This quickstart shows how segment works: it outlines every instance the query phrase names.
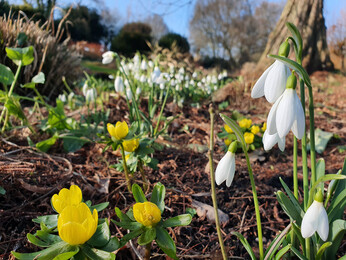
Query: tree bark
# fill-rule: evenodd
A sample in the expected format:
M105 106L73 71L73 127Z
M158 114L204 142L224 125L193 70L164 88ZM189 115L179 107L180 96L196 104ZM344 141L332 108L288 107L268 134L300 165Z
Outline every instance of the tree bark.
M266 56L269 54L277 54L280 44L291 34L284 23L288 22L293 23L299 30L302 36L303 42L303 67L307 70L308 74L318 70L330 70L334 69L333 63L331 61L326 39L326 32L325 21L323 15L323 0L288 0L279 20L275 28L269 36L266 47L257 65L256 70L258 73L274 61ZM290 57L292 58L293 49L291 49Z

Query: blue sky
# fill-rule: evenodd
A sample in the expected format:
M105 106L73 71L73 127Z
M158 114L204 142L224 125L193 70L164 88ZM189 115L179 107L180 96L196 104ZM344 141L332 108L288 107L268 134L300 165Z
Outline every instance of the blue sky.
M189 33L189 20L192 18L195 2L199 0L99 0L103 1L106 8L115 15L121 17L120 24L123 24L127 22L139 21L145 19L146 17L155 13L162 16L170 31L181 34L182 35L188 37ZM346 0L324 0L324 14L326 21L326 25L327 27L334 24L341 15L341 10L346 8ZM63 6L73 3L77 3L97 8L99 5L93 0L57 0L57 3ZM287 2L283 0L268 0L272 2ZM21 0L8 0L11 2L21 3Z

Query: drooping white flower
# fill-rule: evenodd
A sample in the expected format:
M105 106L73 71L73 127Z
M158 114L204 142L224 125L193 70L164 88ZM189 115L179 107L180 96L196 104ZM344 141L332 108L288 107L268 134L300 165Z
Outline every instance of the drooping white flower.
M86 95L86 93L88 89L88 86L87 82L85 82L82 88L82 92L85 97Z
M124 83L122 77L118 76L115 79L114 83L115 91L118 92L123 92L124 90Z
M154 62L150 60L151 61L148 61L149 68L150 66L152 68L154 66Z
M143 73L140 78L140 82L144 83L144 81L145 83L147 79L145 75Z
M251 98L258 98L264 95L268 102L273 103L280 97L285 90L287 80L290 75L290 71L288 67L283 63L277 60L263 73L254 86L251 93Z
M326 211L323 205L323 196L320 190L316 195L314 201L308 209L305 214L302 221L301 228L301 232L303 237L306 238L311 237L317 230L317 232L323 241L325 241L328 239L329 229L329 225L328 216Z
M277 100L272 107L268 115L267 124L268 132L271 136L277 133L280 138L284 138L288 133L291 130L298 139L302 138L305 131L305 117L303 108L295 89L287 88L281 96Z
M226 186L229 188L233 180L235 172L235 154L229 151L227 151L227 152L221 160L217 166L215 173L215 180L217 185L219 185L225 181L226 181Z
M156 82L159 78L161 74L161 72L159 68L160 67L155 66L155 67L151 75L151 78L154 83L156 83Z
M277 133L270 135L268 132L268 130L266 130L263 135L262 142L263 142L263 146L266 151L270 150L277 142L281 151L284 151L285 147L285 137L281 138L279 137Z
M126 91L126 95L128 99L128 100L132 100L133 96L132 97L132 92L129 86L128 88L127 86Z
M146 61L144 58L141 63L141 68L140 66L141 70L147 70L148 66Z
M86 92L85 99L86 97L86 101L87 103L91 102L95 100L97 96L97 93L95 88L89 88Z
M138 96L141 92L142 91L140 87L137 87L136 92L136 93Z
M67 100L66 95L64 94L59 94L58 99L62 101L64 104Z
M115 53L111 51L108 51L102 54L102 56L103 60L102 58L102 63L104 64L108 64L112 62L114 57L114 55Z
M181 67L178 72L180 74L185 74L185 70L184 67Z
M110 74L108 76L109 79L114 79L114 75Z
M193 78L197 78L198 75L197 72L193 72L192 76Z

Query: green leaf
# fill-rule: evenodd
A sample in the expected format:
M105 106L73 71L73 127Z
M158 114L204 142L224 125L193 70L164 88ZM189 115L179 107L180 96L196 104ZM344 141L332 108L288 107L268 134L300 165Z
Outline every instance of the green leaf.
M159 183L157 183L154 187L153 191L152 192L151 199L150 201L155 204L157 205L161 212L161 214L164 210L165 206L164 200L165 196L165 187L163 184Z
M140 223L138 222L128 221L130 222L125 221L119 222L112 220L110 220L118 226L123 227L121 228L132 230L136 230L141 228L144 226Z
M296 223L293 223L292 228L293 226L294 235L295 233L296 237L298 237L299 242L303 250L304 253L304 255L306 250L305 245L305 239L302 237L300 227L298 227Z
M147 200L142 190L138 184L133 184L132 187L132 192L135 199L138 204L138 202L142 203L147 201Z
M317 153L321 154L326 148L328 143L333 136L333 133L327 132L320 129L315 129L315 149ZM310 144L308 144L307 147L308 150L310 150Z
M19 46L22 46L26 44L28 36L27 38L27 35L23 32L19 32L17 37L17 41Z
M102 247L106 245L109 242L110 238L110 230L107 221L102 222L104 223L98 225L97 228L96 232L94 234L87 242L89 244L95 247Z
M142 228L138 229L132 231L124 236L120 239L120 245L123 246L130 240L131 240L137 237L143 233L144 231L144 229Z
M32 220L34 222L40 224L42 222L49 228L53 228L57 226L58 216L57 214L53 215L50 215L40 216Z
M67 135L63 136L59 136L63 139L63 146L65 151L68 152L74 152L78 150L85 144L91 141L89 140L84 137L79 137Z
M118 217L121 221L129 222L133 221L125 214L117 207L115 209L115 212Z
M275 260L281 260L284 255L291 249L292 245L290 244L286 246L281 249L275 256Z
M5 85L11 85L14 80L14 75L10 68L4 65L0 64L0 83L4 84Z
M34 59L33 52L33 47L31 46L23 48L10 48L6 47L6 51L8 58L9 58L17 65L19 65L20 62L22 62L22 65L26 66L32 63Z
M241 129L235 121L228 117L222 114L220 114L221 117L226 124L232 129L236 136L238 141L240 142L242 146L244 151L246 150L246 144L244 138L243 133Z
M293 247L291 247L291 251L294 252L295 255L301 260L310 260L307 258L298 251L299 250Z
M186 211L186 213L191 215L191 217L194 217L197 213L197 211L195 209L191 208L186 208L185 213Z
M109 203L110 202L106 202L102 203L95 205L89 207L92 213L94 209L96 209L98 213L99 212L103 210L108 207Z
M5 104L5 106L10 114L20 119L20 120L27 121L27 120L26 116L25 116L20 104L18 100L17 100L12 97L10 99L9 98Z
M332 245L332 242L327 242L323 244L319 249L316 255L315 260L321 260L324 252L326 249Z
M29 242L37 246L44 247L49 247L50 245L50 244L43 241L39 239L35 236L29 233L27 235L27 240L28 238Z
M282 62L290 68L298 73L299 77L303 79L306 85L310 88L312 87L310 79L307 73L303 67L301 65L294 61L284 57L276 55L273 55L269 54L268 57L273 58Z
M112 237L107 244L103 247L99 248L101 250L108 252L113 252L118 249L120 248L120 243L117 237Z
M232 232L233 235L237 236L237 237L241 242L250 256L252 260L256 260L257 259L250 245L247 240L243 235L238 232Z
M157 226L156 229L156 238L155 240L158 245L165 254L174 259L178 259L176 255L176 246L173 240L165 229Z
M31 82L38 84L44 84L45 82L45 76L43 72L40 72L32 78Z
M192 217L190 214L181 214L183 215L176 216L168 219L163 222L162 226L166 228L168 227L185 226L190 224L191 223Z
M145 245L151 243L156 237L156 229L154 228L146 228L142 234L139 237L137 241L139 245Z
M78 246L76 251L68 252L63 253L55 257L53 260L66 260L70 259L79 252L79 248Z
M13 251L11 251L11 253L16 259L23 260L31 260L38 259L37 257L40 253L42 251L31 253L20 253Z
M280 176L280 181L293 205L294 205L297 212L299 212L299 213L302 219L304 217L304 213L305 214L303 209L296 198L287 185L282 179Z
M283 192L279 191L276 193L278 201L279 202L282 208L292 221L295 220L299 227L301 225L302 217L299 211L298 212L295 206L292 202Z
M49 244L54 244L58 243L62 241L60 237L57 235L50 234L50 232L49 231L39 230L37 231L36 231L35 235L41 239L43 241Z
M36 148L43 152L47 152L51 147L52 146L57 142L55 141L59 138L57 137L59 136L55 135L50 138L37 143L36 144Z
M83 252L89 259L96 260L115 260L115 254L113 253L108 252L93 248L91 248L87 245L85 244L81 246L82 253Z
M346 189L346 180L339 180L334 193L334 197L338 196L340 193ZM341 173L341 175L346 176L346 159L345 157L343 167Z
M334 196L329 207L328 207L327 211L329 223L332 223L334 220L342 218L344 210L345 210L346 202L346 188L344 191L340 193L337 197Z
M329 235L328 240L332 242L332 245L328 247L325 251L325 256L335 256L343 240L346 230L346 221L341 219L339 219L334 221L333 221L330 226Z
M26 88L33 89L35 88L35 83L31 82L27 83L23 85L21 85L22 88Z

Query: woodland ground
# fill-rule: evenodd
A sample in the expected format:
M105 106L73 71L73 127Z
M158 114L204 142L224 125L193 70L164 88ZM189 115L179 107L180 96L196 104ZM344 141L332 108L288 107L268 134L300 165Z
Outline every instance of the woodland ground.
M126 190L124 174L108 167L119 159L119 154L109 149L102 154L103 144L89 144L74 153L65 154L60 146L56 146L48 154L38 153L27 146L27 142L23 132L14 131L0 137L0 185L6 190L6 194L0 197L0 259L11 259L10 251L31 252L38 249L27 241L26 234L35 232L38 226L30 220L40 215L53 214L50 202L51 195L72 184L77 184L82 190L84 199L90 199L93 203L110 202L109 207L100 214L100 218L117 219L113 208L128 209L134 202L132 195ZM185 213L186 208L192 208L196 201L211 205L210 186L207 151L210 132L210 123L208 109L209 101L205 101L201 108L185 107L181 109L172 104L168 105L165 111L167 115L181 113L168 130L170 140L158 140L165 145L163 151L156 151L154 155L159 161L157 170L146 169L152 185L159 181L166 186L166 208L163 218ZM265 247L269 244L278 232L284 229L290 222L276 200L275 192L282 189L279 179L281 177L291 188L292 184L292 133L287 140L284 154L276 147L265 153L262 148L251 153L252 163L259 198ZM346 145L346 78L337 73L317 72L312 77L314 91L316 127L335 134L322 154L317 154L317 158L324 158L326 162L326 173L335 173L342 168L346 152L339 147ZM222 227L226 248L231 259L250 259L242 245L231 232L236 231L242 233L249 241L253 248L257 248L257 231L251 189L245 159L242 155L236 155L236 173L231 187L227 188L224 184L217 187L218 206L230 218ZM184 227L177 227L170 233L176 243L178 256L182 259L221 259L215 225L208 221L207 217L200 214L193 218L191 225ZM263 123L270 108L264 98L253 100L248 92L236 97L236 102L230 101L230 106L222 111L229 116L232 110L237 110L257 123ZM111 109L110 122L114 123L125 116L126 102L120 98L111 100L106 106ZM117 259L137 259L132 249L128 245L117 252ZM216 138L214 153L216 163L223 155L222 140ZM112 233L120 238L126 231L111 224ZM166 259L154 244L153 259ZM216 116L216 134L223 125L221 118ZM346 244L345 239L339 251L339 256L346 252ZM302 181L301 160L298 164L300 185ZM140 175L136 174L133 179L141 185Z

